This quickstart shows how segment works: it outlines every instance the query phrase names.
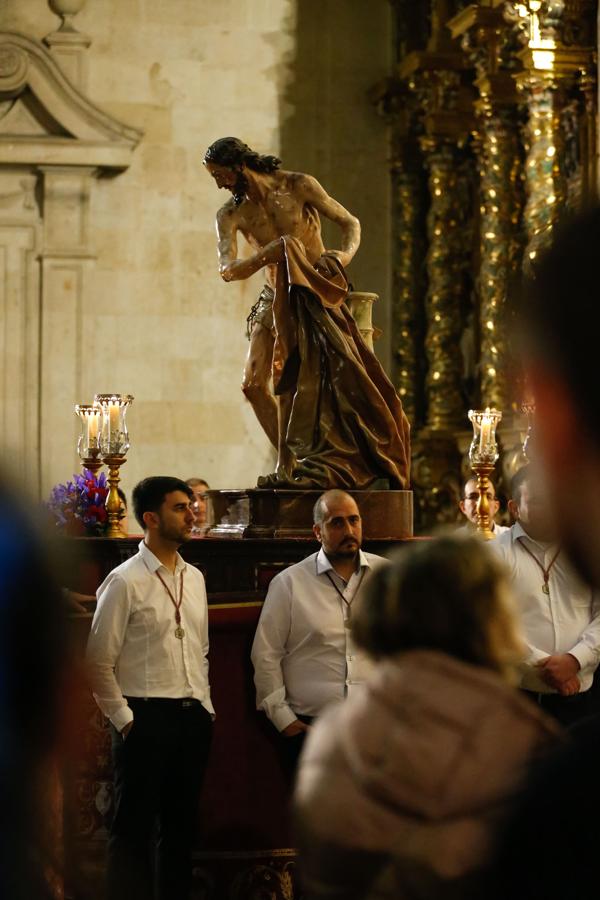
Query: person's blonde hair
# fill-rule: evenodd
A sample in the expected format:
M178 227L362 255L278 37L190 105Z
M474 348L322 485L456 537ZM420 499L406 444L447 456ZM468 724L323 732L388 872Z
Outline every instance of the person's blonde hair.
M391 656L413 649L431 649L438 650L466 662L492 669L511 677L517 663L522 659L524 647L517 629L506 570L479 538L448 535L412 544L404 548L392 559L391 564L376 571L355 610L353 628L356 642L376 658Z

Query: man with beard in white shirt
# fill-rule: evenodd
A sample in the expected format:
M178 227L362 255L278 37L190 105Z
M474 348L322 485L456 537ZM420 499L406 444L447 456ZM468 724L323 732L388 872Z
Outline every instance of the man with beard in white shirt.
M362 522L356 501L343 490L328 490L318 499L313 512L313 533L321 545L321 550L277 575L271 582L258 625L252 649L258 709L263 710L281 735L282 759L287 777L292 780L307 729L327 704L341 701L361 686L370 665L365 655L355 646L350 628L353 606L373 569L388 562L384 558L362 551Z
M185 900L189 895L191 876L191 848L195 830L199 795L209 750L214 715L208 679L208 608L203 576L198 569L185 563L177 551L179 546L191 538L194 521L193 493L184 480L162 476L143 479L134 489L132 497L136 519L145 532L137 554L112 571L97 591L98 601L86 652L95 700L111 723L115 794L115 804L109 842L108 884L110 900L147 900L155 895L153 883L156 879L159 900ZM149 842L155 841L155 873L149 853Z
M516 523L491 545L504 560L510 569L527 646L527 656L523 663L521 688L566 727L596 712L597 701L591 689L596 668L600 660L600 593L582 581L568 560L559 542L556 527L550 512L546 489L532 466L525 466L513 477L509 507Z

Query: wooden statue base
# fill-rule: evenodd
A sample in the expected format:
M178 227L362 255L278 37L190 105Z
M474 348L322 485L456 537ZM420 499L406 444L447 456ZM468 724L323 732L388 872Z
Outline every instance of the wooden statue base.
M219 537L253 539L273 539L307 537L312 536L313 506L323 491L248 489L244 490L212 490L208 492L209 502L208 517L212 524L208 532L208 537ZM375 491L348 491L358 504L363 521L363 539L368 540L404 540L413 537L413 496L411 491Z

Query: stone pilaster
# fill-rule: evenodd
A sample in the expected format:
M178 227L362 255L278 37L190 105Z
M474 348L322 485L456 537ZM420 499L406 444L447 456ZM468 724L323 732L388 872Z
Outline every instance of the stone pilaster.
M66 409L73 407L73 402L85 402L87 398L82 397L82 383L85 364L85 346L82 329L84 306L89 292L87 285L90 268L95 258L91 248L89 204L95 169L81 167L42 167L44 220L43 225L44 240L41 255L41 313L40 429L42 444L42 484L51 483L57 472L64 470L66 461L74 458L78 429L74 415L70 428L57 428L57 422L64 421ZM106 349L107 382L111 372L111 335L98 334L98 339ZM107 390L114 389L107 383Z
M0 360L0 431L3 437L0 452L3 471L25 485L33 495L40 489L40 456L38 411L39 399L39 344L40 332L38 255L41 241L39 214L35 200L35 176L29 172L0 172Z

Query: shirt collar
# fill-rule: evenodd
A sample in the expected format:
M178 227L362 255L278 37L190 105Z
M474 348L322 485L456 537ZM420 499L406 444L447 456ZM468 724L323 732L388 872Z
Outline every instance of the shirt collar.
M158 569L162 568L168 571L156 556L152 553L143 540L139 544L139 551L142 558L151 573L154 574ZM179 553L177 553L175 572L176 576L188 566Z
M329 571L334 571L331 563L322 547L321 547L317 554L316 565L317 575L324 574ZM365 554L359 548L359 569L362 569L363 567L370 568L370 564Z
M545 553L549 548L558 546L556 542L543 542L537 541L528 535L520 523L521 522L516 521L511 528L511 539L513 543L517 542L520 538L524 538Z

